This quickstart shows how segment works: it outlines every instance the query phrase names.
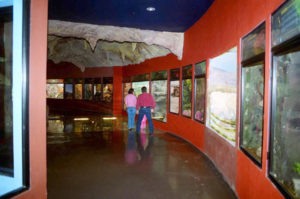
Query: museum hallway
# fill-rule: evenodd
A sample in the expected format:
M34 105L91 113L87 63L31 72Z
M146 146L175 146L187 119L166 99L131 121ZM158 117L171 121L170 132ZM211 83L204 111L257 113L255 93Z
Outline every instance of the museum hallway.
M180 198L185 199L202 198L200 199L236 198L234 193L212 163L206 156L186 142L168 133L157 130L151 135L144 131L140 134L127 131L127 117L113 117L94 114L86 115L75 115L77 116L53 115L48 116L47 133L48 199L55 199L97 198L114 199L131 198L143 199L147 198L152 199L166 199L170 198L175 199Z

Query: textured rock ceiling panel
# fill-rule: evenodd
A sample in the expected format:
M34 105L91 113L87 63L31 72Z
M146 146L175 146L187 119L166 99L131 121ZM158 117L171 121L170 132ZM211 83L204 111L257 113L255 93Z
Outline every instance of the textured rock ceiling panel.
M156 57L164 56L170 53L175 54L180 60L182 57L184 33L159 32L159 31L142 30L131 28L124 28L109 26L102 26L86 24L49 20L48 39L48 59L52 60L56 63L63 62L70 62L81 68L82 71L86 67L117 66L122 66L132 64L138 64L148 59Z
M93 67L116 66L122 66L132 64L137 64L154 57L164 56L170 53L168 49L155 45L148 45L144 43L133 43L125 42L121 43L115 42L109 42L101 40L98 41L94 50L92 50L89 44L86 40L82 39L69 38L65 38L54 36L48 36L48 58L57 64L61 62L70 62L79 67L83 72L86 67Z

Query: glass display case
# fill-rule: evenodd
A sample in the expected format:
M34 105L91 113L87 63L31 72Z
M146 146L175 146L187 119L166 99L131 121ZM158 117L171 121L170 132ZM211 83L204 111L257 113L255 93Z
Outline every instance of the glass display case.
M83 99L83 80L81 79L75 79L75 99Z
M101 100L102 90L101 78L97 78L94 80L94 84L93 87L94 85L93 92L94 90L93 94L93 98L95 101L99 101Z
M300 40L299 24L300 17L299 10L300 6L299 1L287 1L284 5L277 10L272 17L272 37L273 67L271 118L270 157L270 165L269 174L274 183L275 183L287 198L300 198L300 143L300 92L300 50L299 46ZM278 20L281 20L279 24Z
M73 99L73 79L65 79L64 82L65 83L64 86L64 99Z
M104 77L103 80L103 101L105 102L112 103L113 99L113 78L111 77Z
M84 82L84 99L87 100L92 100L93 98L93 87L94 79L88 78L84 80L85 84Z
M123 108L126 112L126 107L124 99L125 99L126 95L127 95L129 90L132 86L132 83L130 82L124 82L123 85Z
M172 113L179 114L179 110L180 92L180 68L175 68L177 69L171 69L170 72L170 80L169 97L169 112Z
M58 99L64 99L64 80L62 79L49 79L47 80L46 89L46 94L47 98Z
M0 198L14 198L14 195L23 191L29 187L29 142L29 126L28 119L29 115L28 111L29 87L29 80L28 76L29 72L29 22L30 18L27 10L30 6L28 1L17 0L19 1L3 0L0 3L0 91ZM48 89L47 97L63 97L63 89L56 85L56 94L51 93L52 89ZM48 80L47 84L48 88L50 84ZM37 109L40 107L32 107L31 108ZM60 90L62 92L60 96Z
M195 71L194 76L195 74L194 85L194 92L195 90L194 99L194 119L199 122L204 123L205 119L205 109L206 81L206 62L205 61L195 64Z
M156 105L156 106L153 112L152 118L159 121L166 122L167 120L167 85L168 71L161 71L157 72L153 72L151 75L151 93L155 101Z
M206 125L213 130L220 136L233 145L235 145L236 137L236 112L237 90L237 47L235 47L217 57L210 59L209 70L209 74L207 92L208 92L207 111Z
M192 65L187 65L189 66L184 66L182 69L182 99L181 103L182 115L186 117L191 117L192 115L192 69L193 69Z
M142 94L141 88L144 86L147 88L147 92L149 92L149 74L142 74L144 75L139 75L133 76L132 81L132 88L134 89L134 93L137 98L140 94Z
M262 149L263 124L264 94L264 70L265 48L265 23L263 23L247 35L242 39L242 84L241 89L242 87L241 120L241 126L240 147L244 153L250 157L255 163L261 167Z

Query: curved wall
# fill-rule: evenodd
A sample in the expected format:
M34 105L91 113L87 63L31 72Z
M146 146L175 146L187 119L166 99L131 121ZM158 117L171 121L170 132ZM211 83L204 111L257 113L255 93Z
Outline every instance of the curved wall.
M267 157L269 129L269 120L270 86L269 82L270 76L270 45L271 37L270 33L271 27L270 23L271 15L285 0L215 0L215 1L204 16L185 33L185 38L183 55L183 59L179 61L174 55L168 55L164 57L148 60L141 64L129 66L123 68L123 77L180 67L187 65L192 64L215 57L221 54L235 46L238 46L238 71L240 71L240 39L264 21L266 22L266 31L265 80L265 105L263 147L262 168L257 167L244 153L240 151L238 142L233 146L200 123L182 116L168 113L167 118L167 123L163 123L154 121L155 127L165 131L169 131L179 136L188 141L204 152L214 163L218 168L228 183L235 191L239 198L284 198L267 176ZM239 124L239 104L238 102L237 106L237 124ZM240 82L240 72L238 72L238 91ZM237 132L239 131L239 125L237 125ZM238 94L238 101L239 103L239 92ZM237 141L239 135L237 134Z

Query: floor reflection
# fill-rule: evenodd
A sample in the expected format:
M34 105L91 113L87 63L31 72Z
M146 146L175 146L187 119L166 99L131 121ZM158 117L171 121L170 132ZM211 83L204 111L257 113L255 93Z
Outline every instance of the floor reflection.
M221 176L203 154L196 151L187 143L163 132L155 130L153 135L148 133L143 130L139 133L127 131L127 120L123 117L119 117L115 119L103 119L105 116L71 116L57 115L49 117L47 139L48 145L47 149L48 179L48 198L65 198L104 198L108 199L123 198L144 198L146 199L161 198L165 199L172 198L219 198L226 199L235 197L228 185L224 182Z

